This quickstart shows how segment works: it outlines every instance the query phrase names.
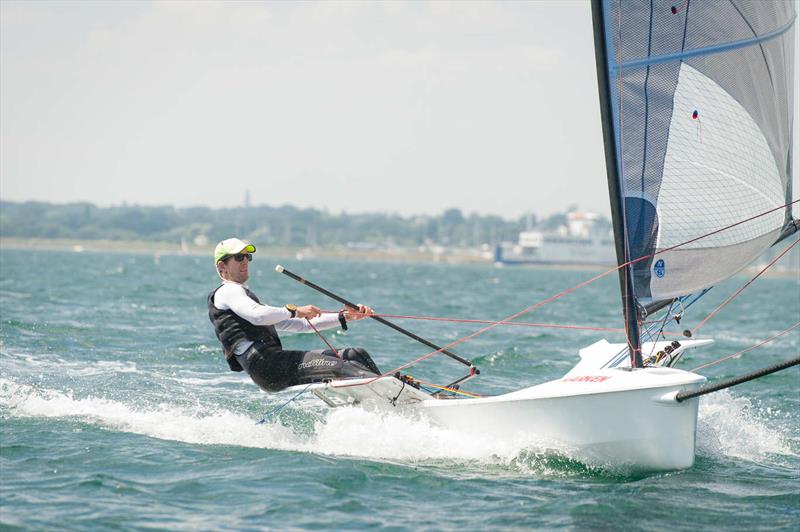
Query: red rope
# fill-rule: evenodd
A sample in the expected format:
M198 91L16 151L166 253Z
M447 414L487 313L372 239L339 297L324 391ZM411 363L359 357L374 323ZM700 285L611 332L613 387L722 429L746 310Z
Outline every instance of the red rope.
M624 332L624 329L618 328L613 328L597 327L562 324L532 323L524 322L499 321L472 319L451 318L443 317L420 316L381 314L377 314L378 316L397 319L408 319L428 321L441 321L457 323L472 323L530 327L549 328L597 331L606 332Z
M619 328L596 327L565 324L538 323L503 321L499 321L472 319L425 316L386 314L371 314L374 316L386 318L418 320L425 321L437 321L457 323L469 323L492 324L510 326L532 327L561 329L582 330L605 332L625 333L625 329ZM674 333L675 336L683 336L683 333ZM333 312L325 310L321 312Z
M776 262L797 244L800 242L800 238L789 246L751 279L743 285L733 294L711 312L691 330L692 335L714 315L736 297L759 277Z
M341 358L341 356L337 350L332 346L320 332L308 318L306 318L306 320L310 326L314 331L331 350L335 353L337 357Z
M391 374L404 369L424 360L444 350L467 341L496 327L501 323L510 321L541 306L570 293L618 269L618 267L609 270L560 293L553 296L505 318L497 322L493 322L489 325L475 332L410 362L394 369L384 375Z
M362 384L368 384L384 376L391 375L398 371L405 369L434 355L486 332L503 323L508 322L545 304L549 303L566 295L624 267L686 245L745 223L800 202L798 199L751 217L670 247L626 262L608 270L570 288L497 322L493 322L488 326L425 355L374 378ZM361 384L344 384L335 387L342 387L357 386Z
M566 295L626 266L648 258L664 252L669 251L747 222L798 202L800 202L800 199L794 201L752 217L711 232L707 234L651 254L643 256L615 267L575 286L527 308L504 319L481 329L471 334L453 342L439 349L398 367L384 375L392 374L424 360L444 350L469 340L494 328L499 323L513 320L513 319Z
M792 326L785 330L759 343L733 354L709 363L696 367L689 371L693 372L711 366L724 361L738 356L744 353L759 347L787 333L800 326L800 321Z

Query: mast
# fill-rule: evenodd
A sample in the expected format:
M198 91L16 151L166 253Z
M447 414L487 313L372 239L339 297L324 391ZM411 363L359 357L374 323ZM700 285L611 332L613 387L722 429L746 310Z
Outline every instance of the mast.
M625 221L625 208L621 186L614 128L610 84L608 69L608 53L605 34L605 18L602 4L604 0L592 0L592 7L596 65L605 151L605 157L617 261L618 266L630 261L627 243ZM619 269L619 276L624 319L632 368L642 367L640 324L638 318L637 305L633 291L632 264Z

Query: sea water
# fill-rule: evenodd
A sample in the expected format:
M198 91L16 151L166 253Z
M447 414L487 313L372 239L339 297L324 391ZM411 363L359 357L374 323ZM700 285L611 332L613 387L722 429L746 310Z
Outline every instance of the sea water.
M583 464L550 445L468 436L413 419L352 408L329 409L311 394L299 396L263 425L255 422L286 403L292 393L264 394L243 374L228 371L207 317L206 295L218 284L211 258L195 256L2 250L0 257L0 527L10 529L470 529L797 529L800 524L800 381L798 367L701 398L695 466L685 471L645 474ZM592 277L603 270L493 268L488 265L423 264L284 259L260 250L251 266L250 287L268 304L315 304L328 311L340 305L273 271L277 262L329 289L386 314L500 320ZM453 351L474 361L483 373L464 388L480 394L498 394L560 377L576 363L578 350L600 339L623 341L617 332L504 325L454 347ZM696 337L716 339L712 346L688 352L678 366L687 370L751 346L800 322L800 279L790 276L759 279L699 330ZM520 317L517 321L618 329L621 325L619 295L615 273ZM341 331L324 331L328 341L339 347L364 346L385 372L431 350L369 319ZM762 347L701 372L712 380L738 375L799 354L800 328ZM441 346L484 327L478 324L403 319L396 322ZM749 278L740 275L711 290L671 332L695 325ZM407 370L417 378L445 384L465 374L464 366L437 355ZM324 348L322 340L313 335L282 336L288 348Z

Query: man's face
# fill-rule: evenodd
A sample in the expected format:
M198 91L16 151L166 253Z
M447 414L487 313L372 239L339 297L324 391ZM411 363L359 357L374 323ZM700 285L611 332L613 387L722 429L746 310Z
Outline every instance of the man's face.
M218 263L221 275L224 279L236 282L242 284L248 280L249 276L249 261L246 255L241 253L236 255L227 257L226 259ZM236 259L242 259L240 261Z

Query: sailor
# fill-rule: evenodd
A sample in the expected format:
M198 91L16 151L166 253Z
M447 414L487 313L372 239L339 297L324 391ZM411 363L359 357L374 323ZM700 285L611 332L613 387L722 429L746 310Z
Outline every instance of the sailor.
M208 295L208 314L224 350L225 357L232 371L246 371L257 385L267 391L277 391L293 385L343 378L372 377L381 373L367 352L361 348L346 348L337 353L332 350L284 350L276 331L308 332L339 327L346 330L348 321L362 320L375 312L369 307L359 304L357 309L344 309L337 313L323 313L314 305L297 306L293 304L277 307L264 305L244 284L249 278L248 266L257 248L234 237L218 243L214 252L214 261L222 283Z

